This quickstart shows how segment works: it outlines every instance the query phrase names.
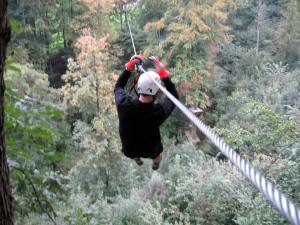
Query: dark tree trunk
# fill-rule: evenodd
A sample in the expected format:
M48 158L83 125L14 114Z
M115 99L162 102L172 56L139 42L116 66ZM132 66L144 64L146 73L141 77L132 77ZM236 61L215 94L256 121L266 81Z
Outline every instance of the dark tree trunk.
M65 34L66 30L65 32L66 24L65 13L64 6L65 8L64 4L64 0L61 1L61 2L62 22L62 27L63 41L65 50L67 48L66 37L66 32Z
M70 0L70 16L72 20L73 18L73 2L74 1Z
M263 9L263 4L262 0L257 0L257 16L256 33L256 53L257 57L259 53L260 41L260 35L261 35L260 33L262 24L263 16L262 7Z
M6 46L10 38L10 29L8 21L7 12L7 0L0 0L0 225L13 225L12 195L9 179L9 168L7 162L5 153L4 130L4 94L5 88L3 75L4 71L4 64L5 60Z
M99 116L100 112L100 101L99 86L99 82L97 74L96 65L96 60L94 55L93 58L93 63L94 71L96 82L96 88L95 86L96 92L96 100L97 112L97 116Z

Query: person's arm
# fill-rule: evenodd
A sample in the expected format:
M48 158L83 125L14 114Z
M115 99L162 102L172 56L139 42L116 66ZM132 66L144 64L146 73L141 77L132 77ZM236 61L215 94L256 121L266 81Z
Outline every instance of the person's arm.
M163 120L167 119L174 109L175 107L174 103L167 97L166 96L162 104L161 105L163 109L164 113ZM170 78L166 77L163 81L167 90L176 98L179 99L178 93L173 82L172 82Z
M131 72L127 70L124 70L124 71L119 77L115 85L114 91L115 97L115 101L117 106L122 104L128 97L128 95L124 89L127 83L129 78L130 78Z
M160 61L159 59L153 56L150 57L150 58L157 68L156 72L158 73L161 79L164 83L166 88L172 95L178 99L179 98L178 93L175 87L175 86L169 77L169 72L165 67ZM163 102L164 103L159 104L161 108L161 110L160 115L158 120L159 124L160 124L166 120L170 115L174 109L175 107L174 103L168 98L166 96Z
M142 56L138 55L133 55L135 56L131 57L130 61L126 63L124 72L121 74L116 83L114 90L115 97L115 101L117 106L124 104L128 98L128 95L124 89L126 85L131 74L131 71L134 70L135 65L139 62L144 62L144 58Z

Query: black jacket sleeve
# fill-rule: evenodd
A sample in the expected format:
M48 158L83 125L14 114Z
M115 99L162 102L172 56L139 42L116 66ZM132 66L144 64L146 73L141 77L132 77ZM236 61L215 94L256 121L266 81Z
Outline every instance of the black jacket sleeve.
M160 104L163 110L163 114L159 122L160 124L164 122L170 115L174 109L175 107L174 103L167 97L165 97L164 102ZM179 99L178 93L173 82L169 79L171 78L167 78L163 80L164 83L166 88L175 98Z
M127 83L129 78L130 78L131 72L126 70L124 70L124 71L119 77L117 81L114 89L115 99L116 105L119 106L125 103L128 98L128 94L126 93L125 89L124 89Z

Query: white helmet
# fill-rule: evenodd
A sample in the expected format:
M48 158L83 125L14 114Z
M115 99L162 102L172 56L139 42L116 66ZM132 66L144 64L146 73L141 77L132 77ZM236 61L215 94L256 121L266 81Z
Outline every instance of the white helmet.
M154 82L153 79L160 83L161 83L160 77L156 72L152 71L148 71L148 72L143 73L139 78L137 85L137 92L140 94L142 94L154 96L158 92L159 88Z

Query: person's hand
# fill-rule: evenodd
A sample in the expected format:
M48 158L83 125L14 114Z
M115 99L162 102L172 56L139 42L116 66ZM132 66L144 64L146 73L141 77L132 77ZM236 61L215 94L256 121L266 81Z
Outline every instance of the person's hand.
M160 61L159 58L155 57L156 56L152 56L148 58L154 63L154 64L157 68L158 69L154 71L157 72L162 80L167 78L169 76L169 72L165 67Z
M125 66L126 70L131 72L132 71L133 71L136 64L139 63L143 64L144 62L145 61L143 56L139 55L135 55L131 57L130 61L125 64Z

